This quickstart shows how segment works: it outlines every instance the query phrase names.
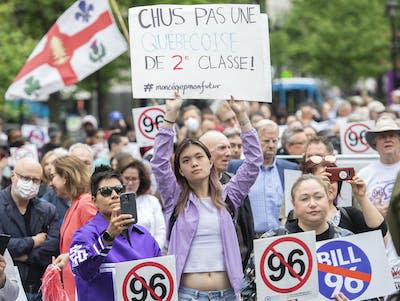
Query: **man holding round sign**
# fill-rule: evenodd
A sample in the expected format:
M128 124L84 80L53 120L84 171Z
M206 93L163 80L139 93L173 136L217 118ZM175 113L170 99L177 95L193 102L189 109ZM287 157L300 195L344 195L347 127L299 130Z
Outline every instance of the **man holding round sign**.
M308 174L300 177L292 187L291 194L294 210L298 219L286 224L285 227L267 232L261 237L264 238L292 233L299 233L309 231L315 231L317 241L324 240L351 235L351 232L333 225L327 222L327 217L329 206L328 193L327 188L323 181L318 177ZM308 279L311 267L310 260L310 255L307 255L308 246L300 240L287 241L283 240L270 245L263 253L260 261L263 267L260 273L262 279L257 279L257 285L264 285L277 294L294 294L299 291ZM245 271L245 276L242 286L242 295L243 299L248 301L255 300L261 289L257 287L257 296L256 293L256 269L261 269L260 265L255 265L255 258L253 253ZM283 248L281 253L280 244L284 245L290 244L294 246L289 254L283 254ZM347 300L343 294L340 293L335 296L336 300ZM292 285L283 285L281 281L286 276ZM259 301L262 296L258 296Z

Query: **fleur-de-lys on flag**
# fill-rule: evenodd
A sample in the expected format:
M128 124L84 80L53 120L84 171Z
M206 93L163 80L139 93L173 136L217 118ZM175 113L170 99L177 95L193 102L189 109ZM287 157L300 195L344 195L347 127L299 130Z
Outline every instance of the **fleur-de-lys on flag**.
M5 96L6 100L17 99L25 99L38 100L47 99L49 94L59 90L66 86L73 84L83 79L116 58L128 49L127 43L119 31L115 23L107 0L78 0L62 14L48 32L41 40L32 53L12 84L8 89Z

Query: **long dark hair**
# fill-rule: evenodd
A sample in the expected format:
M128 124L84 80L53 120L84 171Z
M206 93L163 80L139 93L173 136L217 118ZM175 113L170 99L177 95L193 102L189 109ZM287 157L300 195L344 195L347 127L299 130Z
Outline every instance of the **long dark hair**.
M183 151L191 145L197 146L201 148L205 153L209 160L211 160L211 155L207 147L201 142L197 139L191 138L185 138L178 146L175 153L174 168L175 176L179 185L181 186L181 192L179 196L176 208L177 215L183 211L190 193L194 189L190 185L186 178L180 173L180 157ZM210 197L213 202L217 207L221 208L225 206L225 203L221 199L222 191L222 185L219 180L214 164L211 168L209 178L209 189Z

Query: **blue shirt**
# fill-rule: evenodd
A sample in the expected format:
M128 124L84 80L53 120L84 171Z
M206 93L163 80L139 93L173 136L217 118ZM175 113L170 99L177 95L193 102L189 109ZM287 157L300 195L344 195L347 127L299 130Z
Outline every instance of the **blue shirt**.
M114 301L113 279L112 275L114 270L110 263L114 263L156 257L162 255L159 247L155 240L146 229L138 225L131 226L128 230L129 242L122 234L116 237L112 245L108 246L104 245L101 237L108 225L108 221L104 218L102 214L98 213L95 217L74 234L70 250L70 260L72 268L72 272L76 275L76 280L78 300L99 301Z
M255 232L258 233L262 233L279 227L279 222L280 210L284 195L282 185L276 164L276 160L275 158L273 165L268 167L262 166L260 167L260 171L254 184L250 189L248 196L250 200L253 216Z

